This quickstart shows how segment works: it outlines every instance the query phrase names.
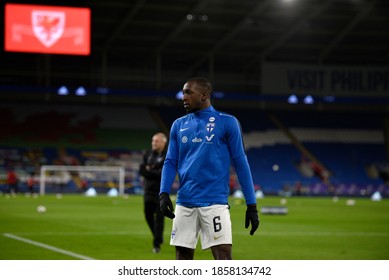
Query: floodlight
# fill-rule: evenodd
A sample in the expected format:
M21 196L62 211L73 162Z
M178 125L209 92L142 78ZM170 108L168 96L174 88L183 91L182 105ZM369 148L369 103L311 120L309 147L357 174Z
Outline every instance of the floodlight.
M298 100L297 96L293 94L294 95L289 96L288 99L288 103L293 104L297 104L298 102Z
M335 97L333 96L324 96L324 98L323 98L325 102L335 102Z
M57 94L60 95L68 95L69 93L69 91L66 86L62 86L57 90Z
M224 92L216 91L212 93L212 97L217 98L219 99L224 98L225 94Z
M85 96L87 93L84 87L81 86L77 88L75 92L76 95L79 96Z
M110 89L107 87L98 87L96 90L97 93L104 95L109 93Z
M177 91L176 97L177 99L182 100L183 95L183 91L182 90L178 92Z
M311 95L307 95L304 99L303 102L306 104L313 104L314 102L314 100L312 96Z

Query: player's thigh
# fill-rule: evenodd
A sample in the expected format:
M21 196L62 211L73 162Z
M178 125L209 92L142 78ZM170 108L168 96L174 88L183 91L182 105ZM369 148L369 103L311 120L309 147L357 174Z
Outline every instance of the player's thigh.
M198 208L189 208L178 205L176 205L175 213L175 217L173 220L173 224L172 228L170 244L176 246L188 248L195 249L197 244L200 227L199 225L198 212Z

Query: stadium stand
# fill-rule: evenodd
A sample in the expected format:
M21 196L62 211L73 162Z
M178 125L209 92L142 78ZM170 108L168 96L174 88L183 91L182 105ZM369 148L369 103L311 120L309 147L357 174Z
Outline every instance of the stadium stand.
M276 115L278 119L297 140L299 145L304 147L303 152L281 129L251 133L248 141L249 145L248 156L252 161L252 165L258 170L263 170L268 172L253 171L254 180L262 183L265 192L275 193L287 186L293 186L297 183L303 183L305 194L318 195L369 195L377 189L388 195L388 188L382 178L368 176L367 167L387 161L385 154L385 140L383 134L383 116L378 114L369 114L364 116L360 114L344 113L340 114L310 113L283 112ZM301 173L301 161L305 158L304 149L314 155L329 173L328 181L324 182L322 178L315 176L315 170L307 174ZM276 172L272 169L277 165ZM251 145L256 142L256 146ZM262 156L264 160L260 160Z
M140 186L140 179L137 173L141 151L149 147L150 137L159 129L151 117L147 108L139 107L123 107L77 106L51 106L41 104L34 106L19 104L1 104L0 109L0 116L5 123L2 127L0 138L0 191L7 192L6 175L8 169L14 169L19 177L20 191L26 191L26 181L30 173L34 171L36 181L38 181L40 166L45 164L52 165L88 165L109 166L118 165L126 168L126 184L128 191L133 192ZM80 182L69 182L66 188L60 190L72 192L80 190ZM53 187L52 192L58 191L58 188Z
M383 178L386 173L376 169L386 166L384 130L384 115L372 113L367 114L326 112L289 112L285 111L269 112L253 109L222 108L221 111L237 116L242 125L246 150L252 170L254 183L260 187L265 194L279 195L296 194L296 186L302 195L339 195L354 196L369 195L378 190L385 196L389 196L389 187ZM141 193L141 179L137 172L142 150L147 149L151 135L157 130L168 130L172 122L186 112L180 107L133 107L67 106L23 105L3 104L0 108L0 115L5 122L0 135L0 191L8 191L5 182L7 169L11 167L15 169L20 178L22 191L26 191L25 181L32 170L39 179L39 166L45 164L57 164L103 166L123 165L126 170L126 193ZM71 182L62 191L76 192L81 190L81 182ZM320 165L316 166L309 156L311 154L328 173L328 181L323 180L320 173ZM106 191L106 183L94 184L98 191Z
M385 156L385 145L383 121L384 115L379 113L325 112L311 111L307 112L293 111L286 111L268 112L252 109L223 108L222 111L235 115L240 120L244 134L244 139L248 157L252 170L254 183L260 185L265 194L278 194L283 193L285 189L295 192L295 187L301 185L301 193L308 195L369 195L379 189L384 195L389 196L389 188L380 177L372 177L368 175L367 168L372 165L388 162ZM312 154L329 172L329 182L323 182L312 163L304 169L300 161L305 158L304 149ZM182 115L181 111L161 108L159 112L166 123L171 123L178 117ZM273 120L274 116L297 140L297 145ZM304 148L303 152L299 149L298 144Z

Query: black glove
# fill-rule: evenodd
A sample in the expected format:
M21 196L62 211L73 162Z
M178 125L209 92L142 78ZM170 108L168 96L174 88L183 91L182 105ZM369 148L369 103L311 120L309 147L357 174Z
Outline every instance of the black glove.
M259 222L259 218L257 208L255 204L250 204L252 205L247 205L247 208L245 218L245 228L247 229L251 223L252 226L250 231L250 235L253 235L256 230L258 229L260 221Z
M176 216L175 215L173 212L174 210L173 205L168 193L164 192L159 195L160 205L160 209L163 215L171 219L172 219Z

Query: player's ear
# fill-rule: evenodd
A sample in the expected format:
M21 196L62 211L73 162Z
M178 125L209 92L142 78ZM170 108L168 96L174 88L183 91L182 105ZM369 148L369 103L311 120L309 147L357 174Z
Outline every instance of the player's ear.
M209 93L206 91L205 90L202 94L201 99L203 102L206 101L209 97Z

